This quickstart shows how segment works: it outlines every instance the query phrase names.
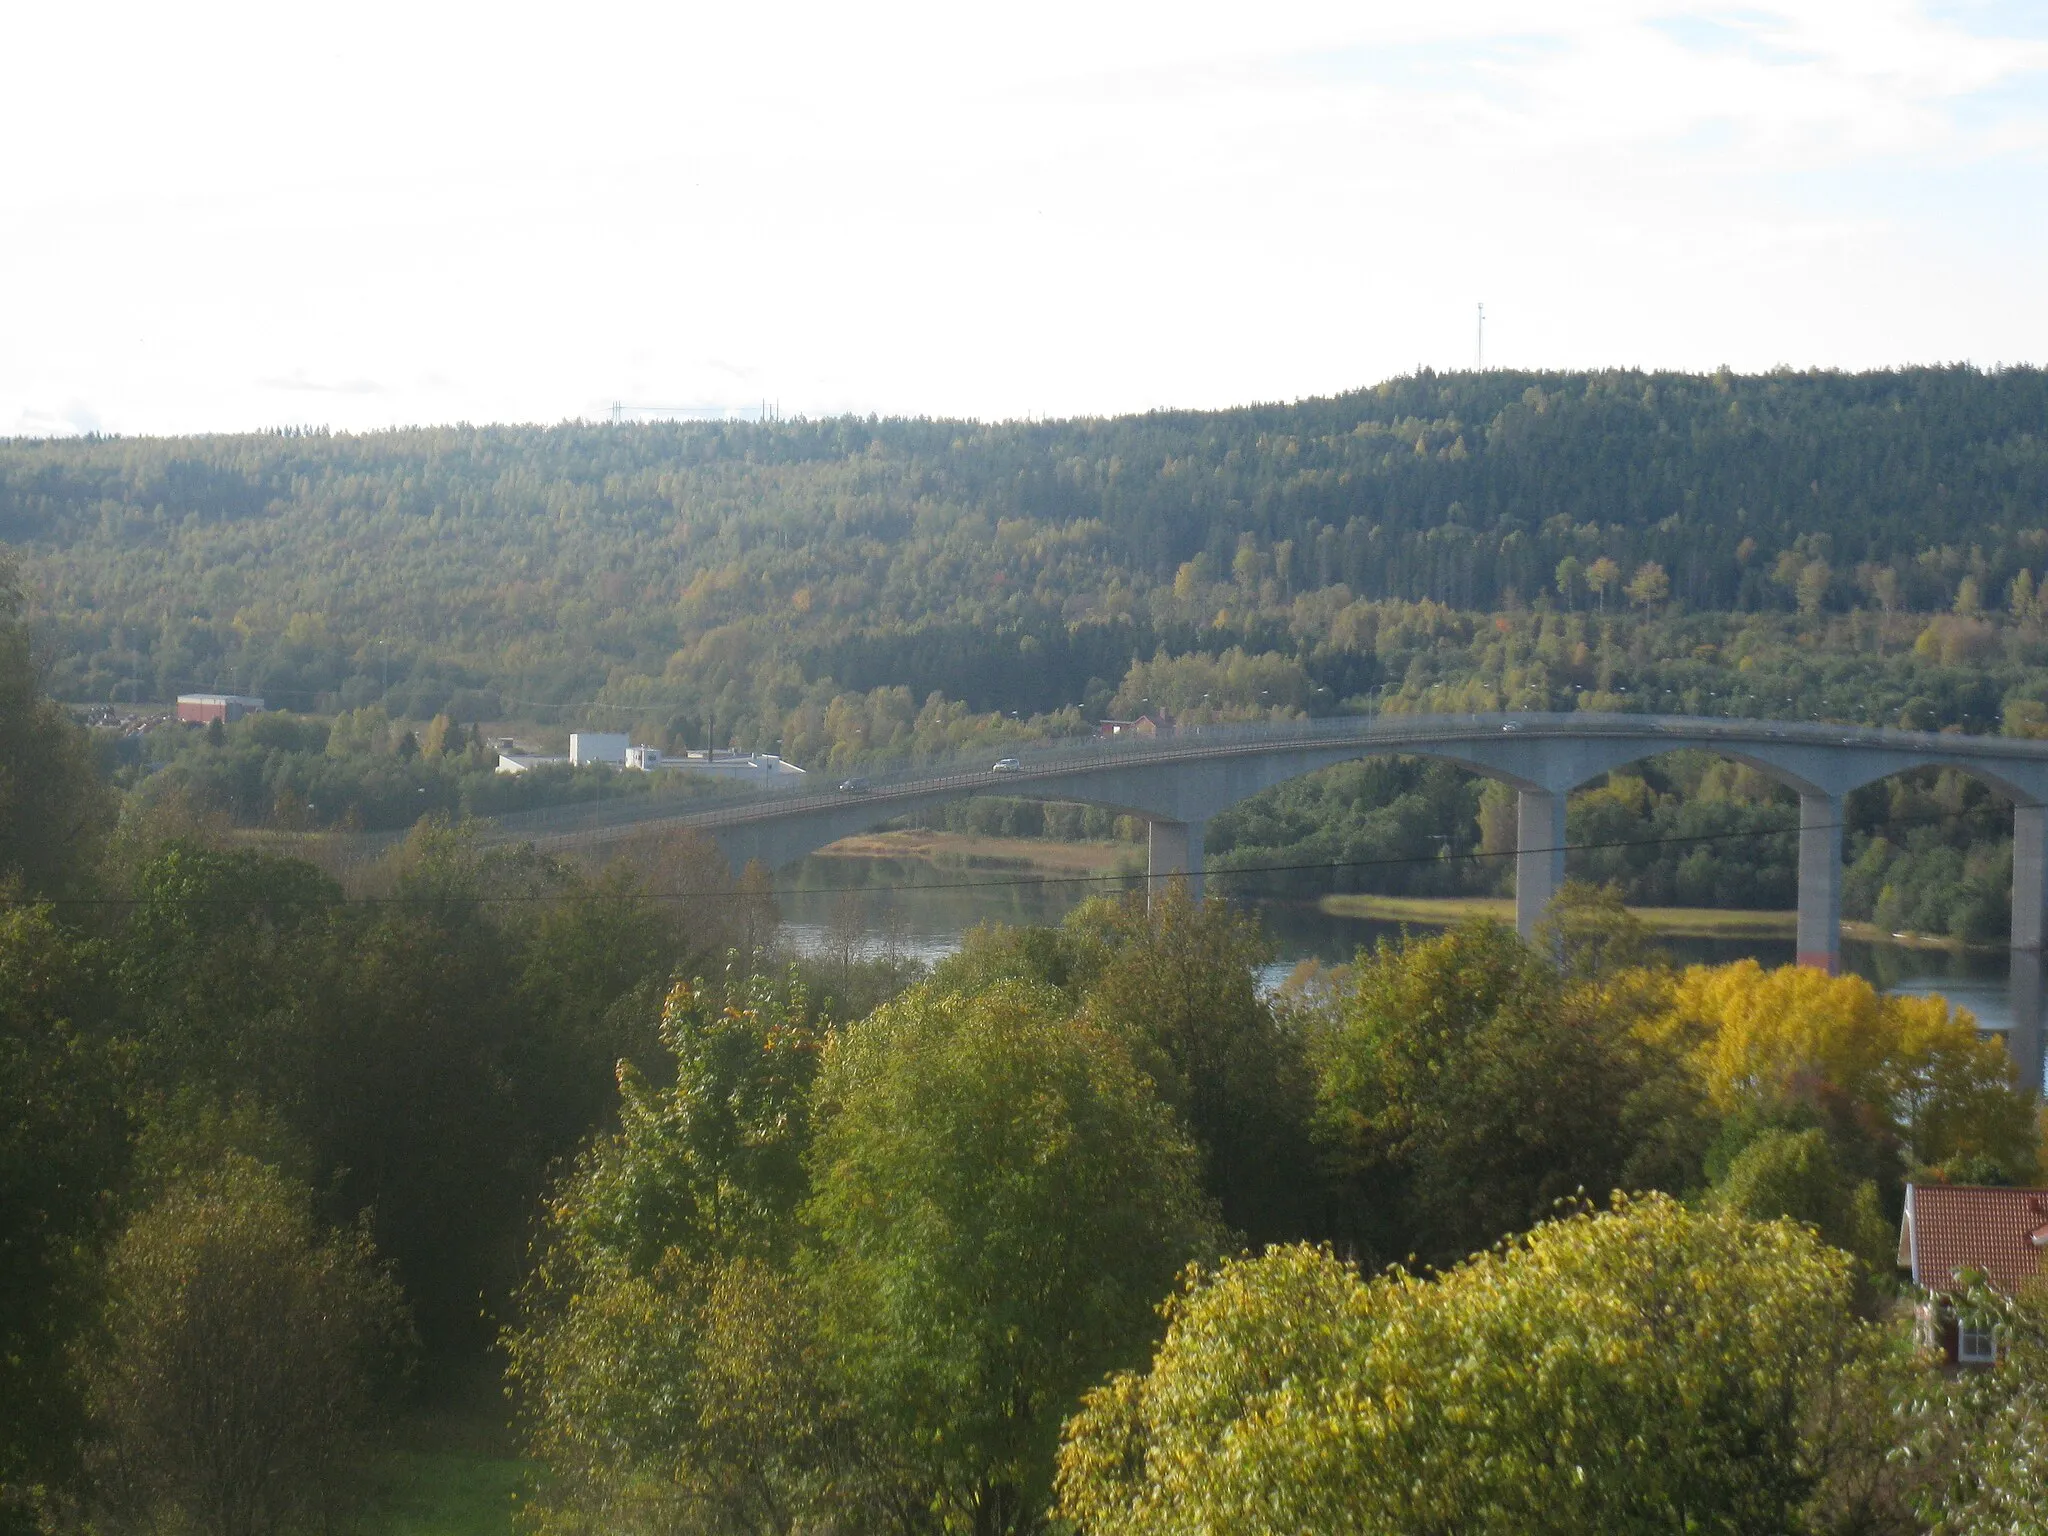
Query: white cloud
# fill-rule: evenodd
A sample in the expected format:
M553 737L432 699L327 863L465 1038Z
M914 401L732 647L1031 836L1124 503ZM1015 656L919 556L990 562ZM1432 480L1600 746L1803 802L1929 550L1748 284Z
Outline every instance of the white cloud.
M1732 7L1622 0L1429 7L1345 4L939 7L370 4L41 7L11 39L20 70L0 109L0 423L65 419L59 402L92 399L107 425L126 430L593 415L612 400L1021 415L1216 403L1338 389L1416 365L1469 362L1473 302L1489 302L1489 360L1515 365L1840 363L2048 355L2048 305L2032 275L2042 199L2048 45L1994 10L1931 11L1908 0Z

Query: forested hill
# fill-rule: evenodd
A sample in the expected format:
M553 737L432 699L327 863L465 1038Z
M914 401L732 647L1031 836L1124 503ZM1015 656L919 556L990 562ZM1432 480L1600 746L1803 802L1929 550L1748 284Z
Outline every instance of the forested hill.
M1306 596L1433 602L1461 611L1623 608L1628 577L1655 563L1669 584L1637 591L1638 607L1659 612L1929 611L1991 598L2048 558L2048 373L1941 368L1853 375L1423 374L1334 398L1217 412L1003 425L917 420L414 429L356 437L310 433L0 443L0 539L15 548L57 658L54 685L72 699L159 698L186 686L240 685L307 709L387 701L393 713L550 718L587 701L754 717L816 685L937 689L982 709L1049 710L1118 685L1132 659L1159 651L1321 651L1329 703L1383 683L1385 667L1344 670Z

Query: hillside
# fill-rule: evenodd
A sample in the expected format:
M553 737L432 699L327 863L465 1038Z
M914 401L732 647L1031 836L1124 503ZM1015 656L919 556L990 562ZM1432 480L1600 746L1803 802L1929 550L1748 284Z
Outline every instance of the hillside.
M1138 657L1272 653L1299 665L1208 688L1212 705L1321 710L1480 673L1461 615L1543 609L1672 616L1904 614L2003 607L2013 577L2048 562L2048 374L1945 368L1856 375L1424 374L1333 398L1220 412L998 426L918 420L423 429L377 433L0 443L0 536L22 560L61 696L78 701L163 698L185 687L231 685L307 711L384 703L394 717L631 722L647 732L816 751L832 698L900 685L913 713L936 691L976 712L1106 708ZM2000 701L1915 685L1851 714L1883 713L1923 694L1943 718L1983 729ZM1729 634L1711 625L1654 651L1689 655ZM1623 589L1652 562L1666 575L1630 599ZM1587 673L1563 697L1615 682Z

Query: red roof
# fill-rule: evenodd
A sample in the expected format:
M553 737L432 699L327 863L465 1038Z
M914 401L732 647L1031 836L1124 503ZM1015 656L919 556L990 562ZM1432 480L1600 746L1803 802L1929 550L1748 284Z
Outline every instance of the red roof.
M2048 1249L2048 1190L1908 1184L1898 1260L1916 1285L1931 1291L1953 1290L1958 1270L1978 1269L1995 1289L2010 1294L2037 1275L2044 1249Z

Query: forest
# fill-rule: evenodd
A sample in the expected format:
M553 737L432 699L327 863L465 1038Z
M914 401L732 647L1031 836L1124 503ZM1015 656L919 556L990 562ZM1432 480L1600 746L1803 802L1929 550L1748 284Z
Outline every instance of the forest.
M12 550L56 697L125 711L203 687L257 693L290 714L210 741L174 732L102 731L101 759L122 790L189 801L250 827L402 830L416 822L649 789L630 777L560 773L494 782L482 730L622 729L656 745L772 750L829 775L1080 733L1104 716L1164 711L1189 721L1381 711L1592 708L1807 718L1977 732L2048 734L2048 375L1956 367L1851 374L1420 374L1336 397L1232 410L1034 424L883 420L611 424L0 443L0 539ZM1480 791L1392 764L1279 790L1218 824L1212 850L1225 867L1354 860L1376 889L1480 892L1501 876L1487 863L1432 870L1410 862L1420 848L1487 849L1502 820ZM2005 832L1974 784L1928 780L1864 794L1855 809L1851 917L1967 939L2001 931ZM1574 806L1576 824L1611 829L1623 804L1660 839L1789 826L1790 809L1770 786L1702 764L1661 763ZM1788 842L1763 837L1583 859L1576 871L1658 904L1782 905L1790 882Z
M982 927L940 965L782 954L767 871L730 872L704 842L671 834L594 865L475 843L459 820L429 815L379 863L340 880L179 802L120 795L87 733L46 690L17 597L0 600L0 1526L35 1533L419 1531L390 1501L390 1471L429 1427L468 1415L516 1449L516 1503L470 1512L471 1528L596 1536L1258 1531L1999 1533L2048 1521L2037 1450L2048 1425L2048 1302L1974 1291L1960 1303L2003 1342L1995 1369L1957 1378L1916 1347L1894 1256L1904 1182L2031 1182L2047 1155L2037 1101L2014 1087L2003 1047L1939 998L1882 996L1860 979L1746 963L1675 970L1645 942L1614 886L1570 885L1534 944L1487 920L1382 946L1274 994L1257 981L1271 947L1254 918L1182 888L1084 903L1056 928ZM1626 796L1693 795L1638 779Z

